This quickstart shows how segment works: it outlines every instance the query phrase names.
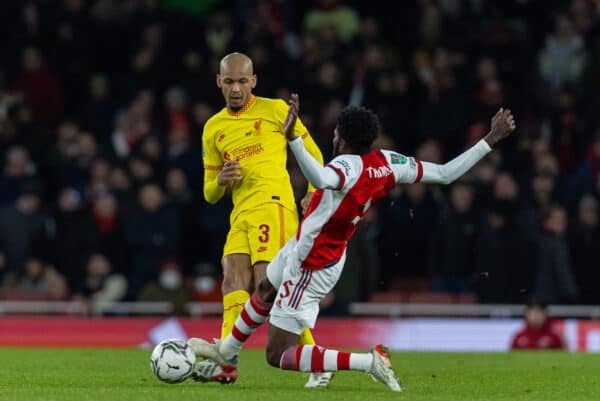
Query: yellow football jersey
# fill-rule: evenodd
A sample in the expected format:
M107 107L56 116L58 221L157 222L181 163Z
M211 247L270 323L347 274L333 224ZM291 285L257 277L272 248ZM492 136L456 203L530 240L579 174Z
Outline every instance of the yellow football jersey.
M238 112L234 113L224 108L209 119L204 126L202 138L203 146L204 180L204 196L209 203L216 203L224 194L227 187L218 185L217 178L224 162L238 158L242 169L242 180L232 186L232 196L234 208L231 217L231 222L239 212L267 202L275 202L293 210L297 210L289 175L286 168L287 156L287 141L283 132L283 126L289 107L284 100L252 96L248 103ZM295 128L296 135L301 136L308 151L322 164L323 160L322 154L303 123L298 119Z

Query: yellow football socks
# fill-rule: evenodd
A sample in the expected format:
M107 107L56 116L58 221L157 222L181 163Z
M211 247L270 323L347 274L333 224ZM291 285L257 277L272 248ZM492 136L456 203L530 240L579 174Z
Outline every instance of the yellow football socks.
M311 332L309 328L305 328L300 335L298 339L298 344L305 345L314 345L316 344Z
M247 291L241 290L236 290L223 296L223 319L221 333L221 339L224 340L231 332L235 323L237 318L243 309L246 303L250 299L250 295Z

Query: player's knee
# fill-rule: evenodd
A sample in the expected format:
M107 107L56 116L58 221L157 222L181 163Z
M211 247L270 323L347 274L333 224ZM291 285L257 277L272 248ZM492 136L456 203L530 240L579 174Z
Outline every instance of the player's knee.
M284 352L278 347L267 345L266 352L266 357L267 361L270 366L279 368L280 366L281 356Z
M274 288L267 278L265 278L257 285L257 290L262 300L267 303L271 303L274 301L277 294L277 289Z

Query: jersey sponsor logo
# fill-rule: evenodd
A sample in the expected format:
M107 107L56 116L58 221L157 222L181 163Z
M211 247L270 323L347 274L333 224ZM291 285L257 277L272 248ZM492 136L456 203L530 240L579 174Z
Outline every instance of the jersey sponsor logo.
M376 168L372 167L367 167L367 173L370 179L371 178L383 178L393 174L392 170L389 167L385 166L381 166Z
M351 168L349 164L346 160L337 160L333 162L343 168L344 173L347 177L350 173Z
M235 149L232 153L233 158L237 158L241 160L258 155L264 152L264 147L261 143L237 149Z
M392 152L390 156L391 164L405 164L407 161L407 157L401 154L393 153Z

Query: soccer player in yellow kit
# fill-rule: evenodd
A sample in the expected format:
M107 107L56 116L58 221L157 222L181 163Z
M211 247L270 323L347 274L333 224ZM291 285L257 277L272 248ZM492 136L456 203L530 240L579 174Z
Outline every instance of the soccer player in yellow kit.
M286 168L287 144L283 128L288 109L285 100L256 97L252 92L257 82L251 59L242 53L232 53L221 59L217 83L225 98L226 106L207 121L203 129L204 194L206 201L214 204L222 198L228 187L232 191L233 208L230 218L230 226L223 252L223 278L222 289L224 310L221 338L226 338L234 328L235 321L257 285L265 277L267 264L296 232L298 224L297 210L289 175ZM197 363L195 378L201 381L218 381L222 383L233 383L237 378L237 372L224 372L210 360ZM306 149L322 164L323 160L321 152L302 123L296 123L296 134L303 138ZM323 387L329 384L332 374L322 373L312 373L305 387ZM309 329L305 329L299 339L299 343L310 345L315 343ZM307 199L315 188L308 187Z

